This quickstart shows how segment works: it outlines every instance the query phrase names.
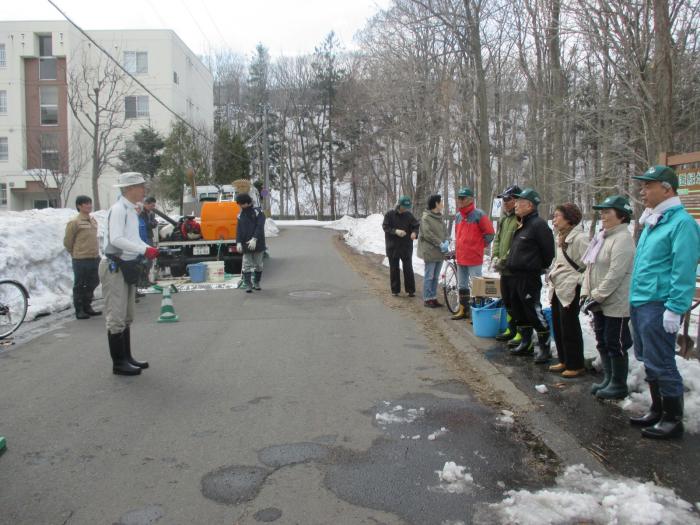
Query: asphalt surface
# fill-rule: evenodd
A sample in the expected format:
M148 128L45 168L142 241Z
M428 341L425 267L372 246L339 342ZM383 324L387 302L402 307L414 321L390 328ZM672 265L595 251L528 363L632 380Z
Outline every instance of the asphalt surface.
M451 359L460 352L439 331L421 320L420 299L388 297L388 283L359 272L337 248L335 233L315 228L293 228L268 241L272 256L266 263L261 292L249 294L236 290L179 293L173 296L180 323L158 324L160 298L148 295L137 306L138 319L131 330L134 357L149 360L151 367L138 378L112 376L103 320L69 321L62 316L45 321L47 333L0 351L0 434L6 436L9 448L0 458L0 524L184 524L207 523L242 524L263 522L312 524L413 523L488 523L488 503L501 500L506 489L535 489L549 483L556 463L546 447L518 424L503 423L498 407L481 401L493 397L487 387L463 383L470 370ZM474 479L455 494L442 487L437 473L448 460L464 466ZM381 423L376 414L395 415L396 423ZM448 430L431 441L427 436L444 427Z

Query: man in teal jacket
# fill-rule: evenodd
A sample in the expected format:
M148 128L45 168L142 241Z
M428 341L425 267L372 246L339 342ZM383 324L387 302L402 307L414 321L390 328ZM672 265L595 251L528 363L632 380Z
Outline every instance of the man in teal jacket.
M630 418L632 425L643 426L642 435L649 438L664 439L681 436L683 432L683 383L675 362L676 334L680 328L682 316L689 310L695 291L696 268L700 254L700 229L693 217L688 214L677 195L678 178L674 170L667 166L654 166L641 175L632 178L642 181L641 196L646 208L639 221L644 228L638 243L634 264L630 290L631 318L634 335L634 348L637 359L643 361L652 399L651 409L644 416Z

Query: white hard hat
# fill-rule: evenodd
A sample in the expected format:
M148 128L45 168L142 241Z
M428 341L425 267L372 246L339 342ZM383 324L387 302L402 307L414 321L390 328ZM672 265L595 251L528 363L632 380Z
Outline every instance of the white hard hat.
M135 172L126 172L120 174L118 178L117 184L113 187L120 188L142 184L146 183L145 179L141 173Z

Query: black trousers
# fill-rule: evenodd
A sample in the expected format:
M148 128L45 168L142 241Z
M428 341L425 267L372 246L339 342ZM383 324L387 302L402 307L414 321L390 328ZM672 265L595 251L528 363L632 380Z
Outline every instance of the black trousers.
M515 285L514 278L512 275L501 275L500 280L501 296L503 304L508 311L510 312L512 308L512 290Z
M625 355L633 343L629 326L630 317L613 317L605 316L602 311L593 312L593 321L597 344L597 349L602 356L617 357L621 357Z
M584 368L584 352L582 332L579 319L580 303L580 293L581 287L577 285L574 299L570 305L566 308L562 305L557 296L555 290L552 300L552 322L554 329L554 338L557 350L559 361L565 365L567 370L578 370Z
M89 304L93 299L94 290L99 284L98 270L100 258L94 259L72 259L72 264L74 276L73 296L74 304L77 305L83 303Z
M531 326L538 332L548 331L549 329L547 322L542 312L540 297L542 286L541 276L538 272L537 274L518 274L512 276L511 286L507 286L511 310L511 314L515 322L516 326Z
M396 294L400 293L401 287L399 262L403 266L404 284L405 291L408 293L415 293L416 288L414 272L412 266L412 252L410 253L404 253L392 256L388 256L390 271L390 284L392 293Z

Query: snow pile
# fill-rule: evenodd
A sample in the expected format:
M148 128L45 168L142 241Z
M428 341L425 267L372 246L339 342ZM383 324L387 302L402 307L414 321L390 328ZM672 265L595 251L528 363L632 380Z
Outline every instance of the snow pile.
M379 214L375 214L363 219L356 219L344 218L337 222L335 228L342 229L341 225L347 227L347 232L344 237L347 244L360 252L364 252L380 254L384 254L385 250L384 233L382 228L383 216Z
M78 213L73 209L44 209L19 212L5 212L1 214L0 241L0 278L14 279L25 285L30 295L27 320L33 319L40 314L60 311L70 306L72 299L73 273L70 255L64 250L63 243L66 223Z
M606 477L589 471L581 465L569 466L562 475L557 478L555 487L533 492L523 490L506 492L508 497L500 503L490 505L502 523L516 523L522 525L589 523L594 524L677 525L700 524L700 520L693 506L675 495L671 489L660 487L651 482L641 483L630 479Z
M265 238L277 237L279 234L279 228L275 222L275 221L268 217L265 222L264 228Z
M690 433L700 433L700 360L688 360L676 355L676 363L683 380L685 392L684 397L684 426L686 431ZM627 383L631 393L620 405L623 409L635 413L642 413L648 410L651 404L651 399L645 379L645 373L643 363L635 359L633 351L629 351L629 371Z
M424 408L416 409L410 409L404 410L401 405L397 405L386 412L380 412L375 415L376 421L381 424L411 423L424 414L425 410Z
M438 475L440 482L440 486L433 489L453 494L464 493L474 482L472 475L465 472L466 467L457 465L455 462L449 461L444 464L442 471L435 471Z

